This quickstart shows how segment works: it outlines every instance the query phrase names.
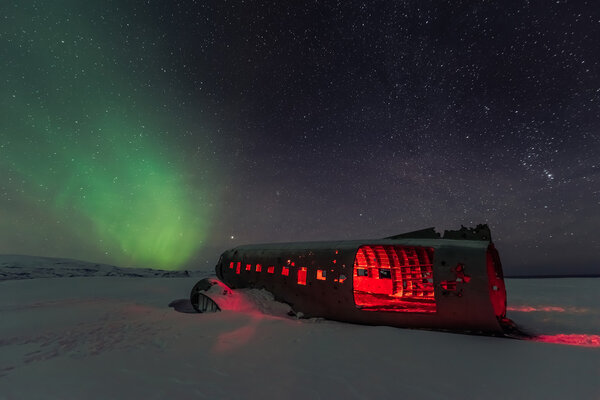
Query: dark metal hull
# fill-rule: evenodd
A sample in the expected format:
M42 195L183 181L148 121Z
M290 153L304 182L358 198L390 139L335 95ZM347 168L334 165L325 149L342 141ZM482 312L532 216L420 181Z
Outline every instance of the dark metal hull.
M506 296L499 256L492 243L486 226L480 226L475 229L446 232L443 239L428 230L382 239L351 241L284 243L239 246L223 253L216 268L218 278L232 289L245 288L267 289L279 301L288 303L294 311L306 317L318 317L361 324L384 325L409 328L434 329L482 333L501 334L509 322L506 318Z

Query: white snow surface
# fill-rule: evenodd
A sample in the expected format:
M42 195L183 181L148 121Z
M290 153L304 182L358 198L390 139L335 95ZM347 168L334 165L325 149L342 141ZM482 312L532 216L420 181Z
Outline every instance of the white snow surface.
M275 302L269 292L256 290L236 290L223 305L222 313L194 314L186 297L199 277L161 277L150 270L133 277L109 265L115 276L104 276L94 267L70 259L60 264L18 256L0 256L0 335L0 399L404 399L600 399L600 347L596 346L600 333L600 278L538 279L507 279L509 317L528 331L551 338L569 334L584 339L583 346L378 326L366 326L316 319L298 319L288 316L289 306ZM16 264L29 279L6 278ZM77 270L84 276L69 277L65 270Z

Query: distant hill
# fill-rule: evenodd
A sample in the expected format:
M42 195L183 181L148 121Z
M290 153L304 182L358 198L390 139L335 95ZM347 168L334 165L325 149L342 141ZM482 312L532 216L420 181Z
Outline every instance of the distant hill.
M206 271L169 271L157 269L143 268L129 268L70 259L21 255L0 255L0 281L20 279L51 278L74 277L104 277L108 276L131 277L174 277L207 276L212 274Z
M538 275L517 275L505 276L505 278L510 279L534 279L557 278L599 278L600 274L576 274L566 275L568 274L561 275L557 274L547 275L542 275L536 274Z

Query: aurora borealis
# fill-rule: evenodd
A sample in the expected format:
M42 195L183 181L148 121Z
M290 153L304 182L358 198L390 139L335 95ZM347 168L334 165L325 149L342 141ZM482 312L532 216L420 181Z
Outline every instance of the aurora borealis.
M555 2L542 5L526 2L409 1L391 2L278 2L175 1L89 2L63 0L2 3L0 34L0 253L57 256L123 265L176 269L212 268L222 250L245 243L382 237L431 226L444 230L488 222L508 274L599 273L600 174L600 53L600 6L585 1Z
M3 180L3 229L18 235L3 241L3 250L35 252L35 246L40 246L37 251L103 259L117 263L174 268L187 261L202 244L210 225L208 192L198 181L211 172L196 159L193 173L177 153L186 150L168 137L170 130L199 129L173 113L166 101L172 94L145 69L144 58L160 58L160 50L155 50L123 63L106 62L112 58L125 59L126 48L114 49L114 24L99 16L96 23L86 14L78 14L78 2L62 2L61 7L48 3L45 7L23 6L4 7L3 15L11 17L3 33L3 76L1 164Z

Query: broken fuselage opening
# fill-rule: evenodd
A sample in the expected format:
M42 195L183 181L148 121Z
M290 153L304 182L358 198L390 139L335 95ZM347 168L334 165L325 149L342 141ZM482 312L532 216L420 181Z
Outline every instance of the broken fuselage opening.
M425 247L407 246L364 245L359 248L356 254L353 277L354 293L354 300L357 307L363 310L378 311L417 312L431 313L436 311L433 274L433 259L434 249Z

